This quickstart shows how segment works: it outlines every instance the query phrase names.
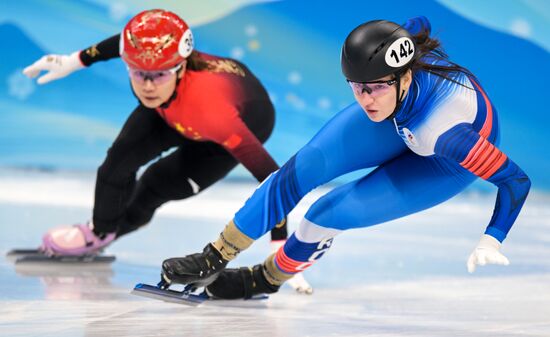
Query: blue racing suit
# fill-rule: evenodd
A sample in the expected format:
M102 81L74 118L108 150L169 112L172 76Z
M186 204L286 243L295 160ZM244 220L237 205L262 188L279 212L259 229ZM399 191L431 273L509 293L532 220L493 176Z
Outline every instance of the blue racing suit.
M530 188L530 180L514 162L498 149L499 131L497 112L486 93L473 75L461 72L449 73L446 77L420 70L413 73L413 80L408 92L393 119L378 123L372 122L358 104L354 103L337 114L300 150L280 169L267 178L236 214L234 220L238 229L251 238L257 239L281 221L309 191L346 173L366 168L376 168L364 177L336 188L315 202L308 211L303 222L275 257L277 266L285 273L295 273L307 267L329 247L333 237L343 230L372 226L424 210L441 203L458 194L479 177L492 183L499 188L493 215L485 231L500 242L504 240L520 211ZM443 65L448 64L446 60L428 55L422 61Z

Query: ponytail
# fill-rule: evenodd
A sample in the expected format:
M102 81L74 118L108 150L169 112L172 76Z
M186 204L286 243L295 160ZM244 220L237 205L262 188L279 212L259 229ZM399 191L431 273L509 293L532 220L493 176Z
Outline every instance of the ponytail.
M468 76L473 76L473 74L467 69L455 63L448 60L448 56L443 49L438 38L430 37L430 31L422 31L413 36L418 52L416 59L411 66L411 70L414 72L418 70L423 70L451 81L464 86L464 85L456 81L453 76L462 73ZM433 58L436 60L443 60L450 65L440 65L424 62L427 57Z
M195 51L193 51L189 56L187 59L187 64L186 69L197 71L208 69L209 66L207 62L201 57L199 52Z

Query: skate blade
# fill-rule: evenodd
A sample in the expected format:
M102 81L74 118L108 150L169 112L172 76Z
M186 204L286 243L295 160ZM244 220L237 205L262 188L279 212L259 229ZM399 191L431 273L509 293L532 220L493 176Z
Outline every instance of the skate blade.
M102 264L111 263L116 260L115 256L103 255L94 255L72 256L50 256L46 255L41 251L37 249L15 249L8 252L6 256L9 260L13 260L16 265L29 264L62 264L66 265L77 264Z
M11 262L15 263L15 261L19 258L26 256L30 256L41 255L42 253L37 249L13 249L6 253L6 259Z
M163 301L168 302L192 306L197 306L204 302L209 297L205 294L194 294L167 289L161 289L157 287L146 284L138 283L131 292L131 294Z
M42 253L40 250L36 249L12 249L14 250L10 250L6 255L8 257L19 257L29 255L42 255Z
M260 295L244 300L245 299L230 300L211 298L204 292L199 294L190 293L183 291L178 291L167 289L161 289L158 287L140 283L136 285L131 294L163 301L191 306L195 307L202 304L210 306L237 307L246 308L250 307L257 308L262 308L267 306L269 296L265 295Z

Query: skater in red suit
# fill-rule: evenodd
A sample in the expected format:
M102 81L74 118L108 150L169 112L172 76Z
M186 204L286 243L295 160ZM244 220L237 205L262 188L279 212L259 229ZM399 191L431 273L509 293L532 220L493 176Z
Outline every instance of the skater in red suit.
M260 183L279 167L262 144L269 138L274 126L274 108L264 87L245 65L235 60L210 55L194 50L193 36L187 24L176 14L163 10L149 10L138 14L127 23L122 32L84 50L68 55L46 55L24 70L25 75L36 78L42 70L48 72L36 81L41 84L63 77L96 62L121 57L127 66L132 89L139 102L110 148L104 161L98 169L95 190L95 200L92 220L85 224L55 228L44 235L42 248L48 255L86 255L95 254L112 242L150 222L156 209L168 201L184 199L196 195L224 177L241 162ZM287 228L284 220L271 231L273 249L280 247L287 238ZM176 148L172 153L157 160L137 179L137 173L140 168L161 155L164 151ZM296 290L311 293L311 288L303 278L297 278Z

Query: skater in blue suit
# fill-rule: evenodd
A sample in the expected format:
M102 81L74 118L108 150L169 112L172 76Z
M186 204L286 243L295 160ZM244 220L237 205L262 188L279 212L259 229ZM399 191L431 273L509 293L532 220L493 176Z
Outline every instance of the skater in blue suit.
M355 28L345 40L341 53L341 67L357 101L337 114L300 150L279 170L269 176L236 214L216 241L208 245L204 252L166 260L163 264L163 277L169 282L203 285L212 296L223 298L246 298L256 294L276 292L282 283L310 266L329 249L335 236L345 230L372 226L419 212L439 204L458 194L479 177L499 187L493 215L480 240L467 261L467 269L472 273L477 265L509 263L500 248L523 205L530 188L530 180L520 167L499 150L499 126L496 109L477 79L470 71L448 60L438 41L430 36L430 24L425 17L417 17L401 26L389 21L370 21ZM364 168L376 168L365 176L332 190L312 205L299 227L286 243L263 263L250 268L224 269L228 261L272 228L288 214L309 191L344 174Z

